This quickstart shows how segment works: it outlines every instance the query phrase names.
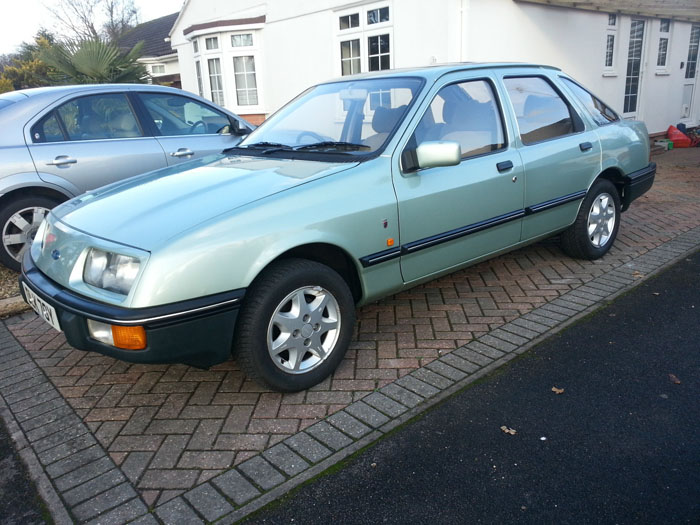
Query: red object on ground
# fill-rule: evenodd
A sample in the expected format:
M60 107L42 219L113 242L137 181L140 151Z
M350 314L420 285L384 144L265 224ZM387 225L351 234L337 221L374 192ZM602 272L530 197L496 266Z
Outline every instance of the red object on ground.
M691 147L692 143L691 139L686 135L675 127L670 125L667 131L667 138L673 142L673 148L684 148Z

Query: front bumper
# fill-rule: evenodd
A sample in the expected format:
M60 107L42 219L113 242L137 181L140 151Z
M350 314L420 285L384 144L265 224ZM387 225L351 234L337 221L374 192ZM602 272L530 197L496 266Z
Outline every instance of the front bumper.
M50 280L34 264L28 251L24 258L20 282L25 284L42 299L55 308L59 322L69 344L77 349L97 352L120 360L142 363L182 363L202 368L206 368L229 359L231 353L234 327L245 290L241 289L171 304L145 308L126 308L109 305L78 295ZM142 350L125 350L102 343L90 337L87 326L87 318L116 325L144 326L147 338L147 347ZM19 285L21 292L26 302L23 286Z
M655 178L656 168L656 163L650 162L648 166L640 170L631 173L623 177L624 183L622 198L622 212L628 208L632 201L636 199L648 191L652 186Z

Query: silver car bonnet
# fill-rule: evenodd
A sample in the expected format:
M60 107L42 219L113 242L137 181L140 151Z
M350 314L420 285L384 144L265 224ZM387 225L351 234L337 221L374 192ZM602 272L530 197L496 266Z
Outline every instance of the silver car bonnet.
M156 171L97 189L65 203L52 211L58 219L72 228L96 237L151 251L180 233L208 220L242 206L317 178L348 169L356 164L248 157L218 157L214 161L210 158Z

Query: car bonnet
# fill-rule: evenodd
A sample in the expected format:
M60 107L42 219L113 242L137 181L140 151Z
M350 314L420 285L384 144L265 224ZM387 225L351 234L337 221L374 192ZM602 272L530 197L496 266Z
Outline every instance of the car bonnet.
M219 157L211 162L193 161L187 166L164 169L116 183L85 194L58 207L53 212L57 219L74 229L93 236L144 250L151 251L182 232L242 206L308 182L353 167L356 163L333 163L312 161L247 157Z

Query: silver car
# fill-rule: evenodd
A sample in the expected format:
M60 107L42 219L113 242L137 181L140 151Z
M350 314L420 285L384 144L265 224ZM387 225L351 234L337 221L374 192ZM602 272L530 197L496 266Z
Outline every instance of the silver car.
M18 271L22 257L48 210L62 202L90 190L121 179L221 151L236 144L255 127L230 112L188 92L172 88L139 84L117 84L49 87L23 90L0 94L0 213L2 244L0 248L0 263Z

